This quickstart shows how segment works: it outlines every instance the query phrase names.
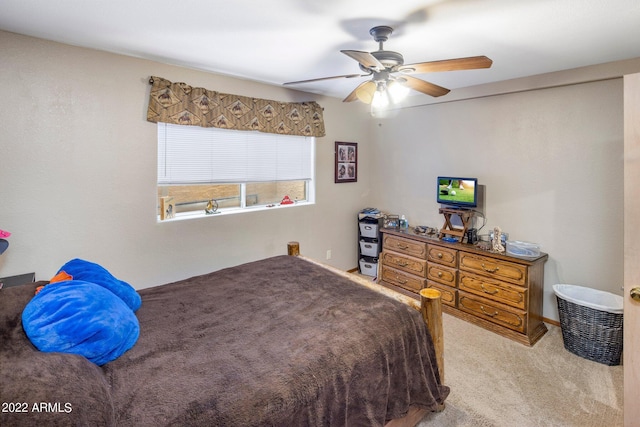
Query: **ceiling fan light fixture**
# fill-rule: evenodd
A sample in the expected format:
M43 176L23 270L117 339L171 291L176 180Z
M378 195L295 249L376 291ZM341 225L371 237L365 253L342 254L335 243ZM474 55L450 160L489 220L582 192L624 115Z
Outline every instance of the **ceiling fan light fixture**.
M388 84L387 89L391 100L395 104L402 102L408 95L410 91L410 88L402 84L400 80L393 80Z
M389 94L386 87L386 82L379 82L376 90L372 97L371 106L371 115L375 116L387 110L390 103Z
M355 90L355 96L362 102L369 104L373 101L373 96L376 91L376 84L372 81L368 81L358 86Z

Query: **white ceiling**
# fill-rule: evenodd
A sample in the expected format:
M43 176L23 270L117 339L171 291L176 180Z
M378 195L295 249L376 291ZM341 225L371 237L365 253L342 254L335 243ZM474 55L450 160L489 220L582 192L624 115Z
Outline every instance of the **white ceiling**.
M278 85L286 82L360 72L357 62L341 53L341 49L373 51L379 47L369 34L369 28L378 25L388 25L396 29L383 47L403 54L406 63L485 55L495 61L490 69L421 74L415 76L451 89L620 60L640 58L640 0L226 0L0 0L0 29L74 45L93 48ZM295 89L343 98L365 78L355 78L296 85Z

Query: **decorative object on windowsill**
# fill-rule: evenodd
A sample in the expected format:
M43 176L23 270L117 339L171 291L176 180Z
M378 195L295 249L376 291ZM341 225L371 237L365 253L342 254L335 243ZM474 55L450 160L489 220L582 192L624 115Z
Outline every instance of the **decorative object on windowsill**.
M7 248L8 248L9 244L9 243L5 238L11 237L11 233L7 231L3 230L0 229L0 254L4 253Z
M205 207L205 212L207 215L211 214L215 214L219 213L218 211L218 207L219 207L218 203L215 199L211 199L207 204L206 209Z
M160 220L164 220L176 217L175 216L175 203L173 197L169 196L165 196L160 198Z
M282 205L287 205L292 204L295 202L291 200L288 195L285 195L281 202L279 203Z
M502 234L500 227L494 227L493 233L492 244L492 248L494 252L501 253L505 252L505 249L503 245L501 240Z

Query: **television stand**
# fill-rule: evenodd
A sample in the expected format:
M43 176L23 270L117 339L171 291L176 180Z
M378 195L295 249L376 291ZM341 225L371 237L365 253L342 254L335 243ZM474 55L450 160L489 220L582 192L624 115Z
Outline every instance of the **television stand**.
M450 235L455 237L459 237L459 241L461 244L470 226L470 222L474 214L473 210L445 208L440 208L439 213L444 215L445 221L442 229L440 230L439 237L441 239L446 235ZM464 228L456 228L451 224L451 215L456 215L460 217L463 227Z

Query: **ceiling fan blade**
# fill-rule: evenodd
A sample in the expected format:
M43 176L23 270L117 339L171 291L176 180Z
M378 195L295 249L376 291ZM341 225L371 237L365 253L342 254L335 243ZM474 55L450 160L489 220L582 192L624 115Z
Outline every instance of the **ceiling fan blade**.
M376 84L372 81L365 81L356 87L342 102L352 102L359 99L361 101L365 103L370 103L373 97L373 95L376 89Z
M450 90L440 86L409 76L401 76L403 77L396 79L406 86L412 89L425 94L429 95L433 97L438 97L446 94L450 92Z
M359 62L364 67L369 69L384 70L385 66L376 59L371 53L367 52L351 50L341 50L341 52L355 60Z
M425 62L412 64L408 64L398 67L398 71L406 73L420 73L433 72L450 71L476 69L487 68L491 67L493 61L485 56L474 56L476 57L471 57Z
M329 77L317 78L305 80L298 81L288 82L283 83L283 85L289 85L307 83L326 80L342 78L351 78L367 76L368 74L363 75L361 74L350 74L346 75L334 76Z

